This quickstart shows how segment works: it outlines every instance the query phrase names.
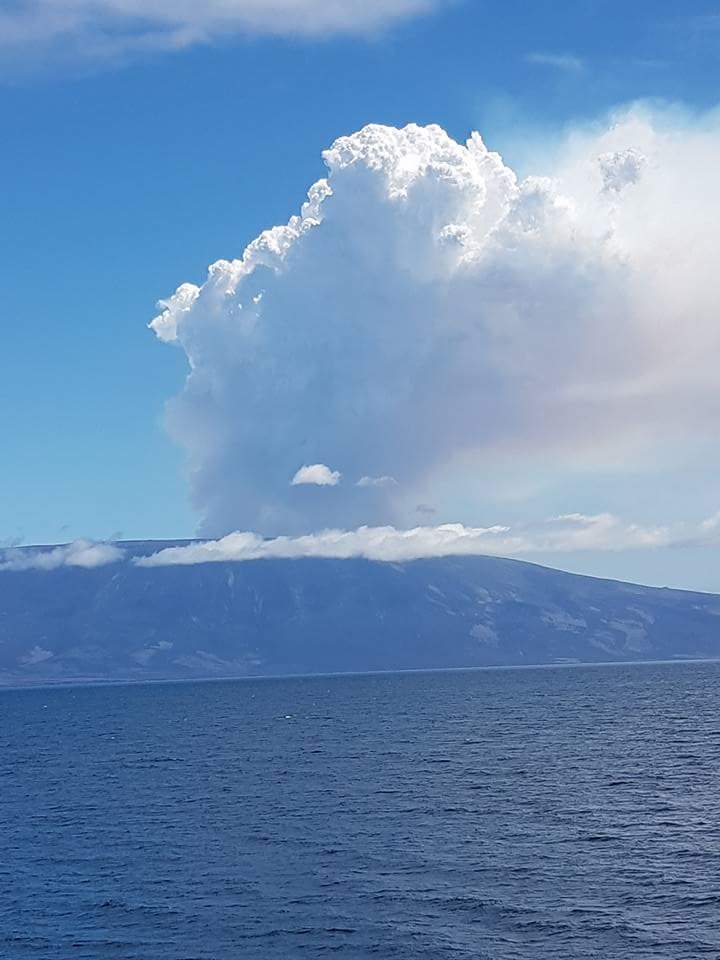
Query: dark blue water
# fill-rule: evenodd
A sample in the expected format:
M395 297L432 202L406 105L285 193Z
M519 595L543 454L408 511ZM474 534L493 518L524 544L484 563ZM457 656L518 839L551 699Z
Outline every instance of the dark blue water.
M641 666L322 678L0 692L0 957L57 960L225 960L315 958L528 958L676 959L720 956L720 665Z

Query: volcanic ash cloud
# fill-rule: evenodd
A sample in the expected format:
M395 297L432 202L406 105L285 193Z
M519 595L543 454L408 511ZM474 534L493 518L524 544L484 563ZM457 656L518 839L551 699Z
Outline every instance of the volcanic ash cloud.
M617 471L639 445L648 457L675 437L710 435L718 413L715 367L719 274L710 255L720 230L720 187L711 170L719 139L713 123L673 128L663 120L633 109L601 132L576 133L559 153L552 178L519 177L475 134L461 145L436 126L397 129L372 125L339 140L323 154L329 175L312 186L299 215L259 236L237 260L213 263L204 285L182 284L150 325L159 339L183 348L191 367L183 390L168 406L169 431L187 452L193 497L209 536L247 528L269 535L302 533L321 528L395 523L406 527L438 484L446 491L470 484L481 499L484 476L501 460L525 474L541 462L547 475L592 464ZM302 466L326 467L343 483L291 483Z

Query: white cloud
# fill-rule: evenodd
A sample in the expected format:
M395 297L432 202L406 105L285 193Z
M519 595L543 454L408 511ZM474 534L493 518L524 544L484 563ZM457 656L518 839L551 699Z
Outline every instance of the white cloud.
M322 462L317 464L305 465L298 469L294 475L291 482L291 486L304 485L331 486L336 486L340 483L342 474L338 471L332 470Z
M423 14L447 4L447 0L316 0L182 0L16 0L0 12L0 54L20 59L53 53L57 56L98 60L117 59L131 52L177 50L239 34L268 34L290 36L321 36L338 33L363 33L380 29L403 19Z
M327 530L303 536L266 539L253 532L236 532L217 540L164 549L153 555L134 559L137 565L145 567L281 558L303 558L307 557L343 559L360 558L384 562L404 562L424 558L483 555L520 557L540 553L565 553L583 551L614 551L679 546L716 544L719 540L717 526L679 524L672 526L649 526L624 521L608 513L595 515L571 514L554 518L542 524L525 524L513 528L508 526L470 527L459 524L424 526L401 530L390 526L378 527L362 526L355 530Z
M365 475L361 477L356 484L357 487L365 488L380 487L386 487L397 486L397 481L393 476L383 475L375 477Z
M390 527L362 527L353 531L329 530L296 538L282 537L266 540L253 532L237 532L218 540L165 549L156 554L136 560L137 564L144 567L168 565L250 560L268 558L322 557L343 559L360 558L383 561L399 562L429 556L441 556L459 553L478 553L491 552L492 537L502 532L504 528L467 528L451 524L439 527L400 530Z
M126 560L140 567L198 564L212 562L232 562L276 558L292 559L308 557L344 559L360 558L383 562L403 562L426 558L485 555L521 558L535 554L562 554L589 551L601 552L645 549L720 546L720 513L698 522L682 522L660 525L642 524L624 520L608 512L598 514L568 513L537 522L475 527L454 523L400 529L392 526L361 526L354 530L328 529L306 535L266 538L254 532L235 532L216 540L198 541L184 546L166 547L151 555L132 556L113 544L81 541L47 550L35 548L14 548L4 551L0 571L53 570L63 566L91 568ZM135 657L146 662L157 654L172 649L172 643L162 641L137 651Z
M582 71L585 65L582 59L574 55L565 53L561 54L544 52L535 52L527 55L526 60L530 63L535 65L551 67L559 70L571 73L578 73Z
M484 478L497 463L523 479L542 473L546 486L589 471L618 477L642 464L648 485L661 481L651 470L685 443L714 450L720 407L716 359L720 345L720 275L713 256L720 240L719 117L714 114L692 119L633 108L606 125L574 131L556 155L547 178L521 179L475 135L460 145L438 127L370 127L338 140L324 155L329 177L314 184L299 215L257 237L238 260L216 262L203 286L183 285L151 325L159 338L182 347L191 367L183 392L170 404L168 426L188 454L194 501L203 517L202 534L214 537L234 529L255 529L266 535L302 533L326 527L349 529L363 524L409 526L419 503L433 503L445 517L461 499L464 519L481 514ZM377 487L372 498L357 484L345 484L336 496L300 503L286 481L298 465L326 458L347 477L395 477L398 483Z
M97 543L86 540L77 540L72 543L47 549L29 548L19 548L3 551L0 555L0 571L53 570L63 567L79 567L89 569L117 562L123 559L124 551L115 545L108 543Z

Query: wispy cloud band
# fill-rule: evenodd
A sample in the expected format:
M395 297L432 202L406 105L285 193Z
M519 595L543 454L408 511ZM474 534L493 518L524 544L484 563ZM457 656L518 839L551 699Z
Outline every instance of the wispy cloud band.
M53 52L65 59L115 60L134 52L170 51L208 43L229 36L247 34L318 37L341 33L366 33L387 27L400 20L425 13L444 4L447 0L343 0L208 0L202 3L192 0L16 0L0 12L0 55L31 59Z
M152 555L134 559L137 565L145 567L281 558L305 558L364 559L383 562L403 562L426 558L483 555L520 557L535 554L560 554L581 551L612 551L720 544L720 517L714 517L697 525L683 524L656 526L626 522L608 513L593 515L574 513L552 518L542 523L516 526L469 527L462 524L447 524L400 529L391 526L379 527L362 526L355 530L327 530L303 536L266 539L253 532L236 532L220 539L164 549Z
M527 55L525 59L529 63L535 65L553 68L562 71L576 74L582 72L585 67L585 63L580 57L566 53L534 52Z
M125 558L125 551L116 544L92 541L81 539L65 545L60 545L46 549L34 548L13 548L3 551L0 555L0 571L10 571L19 572L31 570L55 570L62 567L75 567L90 569L118 562Z
M0 555L0 571L55 570L64 567L94 568L125 561L140 567L148 567L274 559L324 558L333 559L364 559L381 562L404 562L426 558L478 555L520 557L536 554L550 555L586 551L614 551L720 545L720 512L698 523L683 522L665 525L652 525L629 522L607 512L593 515L569 513L532 523L475 527L454 523L400 529L392 526L362 526L352 530L329 529L306 535L265 538L254 532L235 532L216 540L195 541L185 545L166 547L148 555L134 555L128 546L82 540L51 548L9 548Z

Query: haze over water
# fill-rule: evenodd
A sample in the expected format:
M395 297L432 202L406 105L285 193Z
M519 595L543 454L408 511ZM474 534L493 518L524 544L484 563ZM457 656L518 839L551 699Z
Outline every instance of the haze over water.
M531 960L643 960L678 960L720 956L718 773L720 757L720 667L717 663L414 674L0 691L0 956L49 960L288 960L295 957Z

